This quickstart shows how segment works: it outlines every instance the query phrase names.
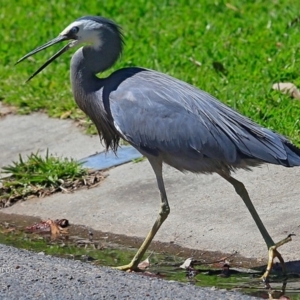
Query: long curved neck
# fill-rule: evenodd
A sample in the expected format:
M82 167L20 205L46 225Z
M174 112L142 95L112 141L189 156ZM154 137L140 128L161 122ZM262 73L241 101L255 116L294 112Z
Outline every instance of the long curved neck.
M70 71L71 81L74 96L77 103L81 108L83 100L82 101L83 96L101 88L101 79L97 78L96 74L104 71L110 68L117 60L121 54L123 42L119 32L118 33L107 30L102 31L99 35L99 43L97 44L82 47L76 51L71 60L71 67Z
M120 39L119 45L116 43L109 43L101 38L102 43L96 46L86 46L81 48L76 51L71 60L71 65L70 76L73 94L77 104L91 119L95 124L98 130L101 139L104 139L107 149L110 147L115 150L118 144L119 138L114 129L105 110L103 102L102 93L105 82L105 79L98 78L96 74L104 71L112 66L121 54L122 47Z

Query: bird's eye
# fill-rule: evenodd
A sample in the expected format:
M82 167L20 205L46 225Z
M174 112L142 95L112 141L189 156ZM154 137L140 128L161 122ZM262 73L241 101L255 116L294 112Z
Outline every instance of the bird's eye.
M79 32L79 28L76 26L75 26L71 28L70 32L73 34L75 34Z

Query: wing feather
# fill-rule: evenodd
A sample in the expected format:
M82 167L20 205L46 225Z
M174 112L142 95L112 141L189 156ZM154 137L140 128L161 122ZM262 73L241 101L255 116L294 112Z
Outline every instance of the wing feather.
M113 74L110 80L115 80L114 76L127 78L123 80L119 80L120 84L109 94L109 98L111 114L115 124L125 139L126 139L136 147L153 154L161 152L185 155L187 157L193 156L214 158L233 164L238 162L241 158L255 158L264 161L277 164L287 160L287 139L280 135L258 125L222 103L209 94L182 81L158 72L142 69L138 72L133 68L128 68Z

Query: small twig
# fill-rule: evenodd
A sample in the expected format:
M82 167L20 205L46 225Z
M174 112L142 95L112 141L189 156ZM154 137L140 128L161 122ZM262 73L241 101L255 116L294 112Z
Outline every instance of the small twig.
M202 66L202 63L198 61L191 57L188 59L197 66L200 67Z
M69 191L60 185L59 187L62 191L66 193L70 193L70 191Z

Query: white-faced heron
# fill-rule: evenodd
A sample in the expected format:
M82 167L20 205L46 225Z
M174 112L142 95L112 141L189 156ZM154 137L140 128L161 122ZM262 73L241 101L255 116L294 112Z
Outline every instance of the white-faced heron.
M136 269L149 245L170 211L162 174L162 165L165 163L181 171L188 171L196 173L217 173L231 184L246 205L263 237L269 250L269 259L267 269L263 276L264 280L268 277L274 258L278 257L284 269L284 262L277 248L292 239L290 235L279 243L275 243L267 231L256 211L243 184L231 176L231 172L239 168L246 169L268 163L291 167L300 165L300 149L295 146L285 137L259 125L223 104L208 93L177 79L153 70L136 67L124 68L116 71L106 78L100 78L95 75L110 68L121 55L123 46L122 34L119 26L110 20L94 16L87 16L78 19L65 28L60 35L44 45L37 48L21 58L18 62L57 43L68 40L70 42L54 55L27 80L32 78L63 53L76 46L86 44L75 52L71 60L71 82L73 94L77 104L90 118L96 126L101 139L109 149L116 151L121 137L147 157L155 173L161 200L161 207L157 219L145 240L130 263L118 268L123 270Z

